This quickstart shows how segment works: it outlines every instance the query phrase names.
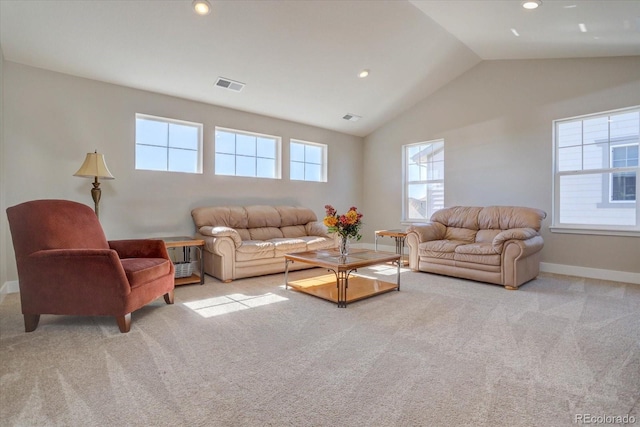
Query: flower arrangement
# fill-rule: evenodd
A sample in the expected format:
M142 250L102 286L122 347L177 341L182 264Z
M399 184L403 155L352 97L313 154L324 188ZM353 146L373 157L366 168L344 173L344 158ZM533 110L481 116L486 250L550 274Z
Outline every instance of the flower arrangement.
M328 231L332 233L338 233L343 239L352 238L360 240L362 236L358 233L362 224L361 219L363 215L359 213L356 207L352 207L343 215L338 215L336 209L329 205L325 205L326 215L322 223L328 227Z

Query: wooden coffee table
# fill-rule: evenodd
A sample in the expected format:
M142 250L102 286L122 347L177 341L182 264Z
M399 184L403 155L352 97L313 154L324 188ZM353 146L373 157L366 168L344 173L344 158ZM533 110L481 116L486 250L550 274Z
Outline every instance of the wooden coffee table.
M338 307L344 308L349 303L395 290L400 291L400 255L386 252L378 252L361 249L352 249L347 257L342 257L337 250L323 250L294 253L285 255L285 288L291 287L299 291L337 303ZM359 268L395 261L397 268L396 283L385 282L380 280L361 276L349 277ZM289 282L287 277L290 262L301 262L320 267L325 267L334 274Z

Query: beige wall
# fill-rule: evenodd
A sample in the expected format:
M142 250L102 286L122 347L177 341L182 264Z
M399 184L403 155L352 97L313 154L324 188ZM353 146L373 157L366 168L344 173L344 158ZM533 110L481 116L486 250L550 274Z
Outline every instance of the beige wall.
M311 207L321 219L324 213L324 205L330 203L341 209L362 204L363 139L310 126L133 89L47 71L4 61L4 158L1 171L7 181L3 195L7 206L34 199L57 198L74 200L93 206L90 194L91 180L72 176L83 162L86 153L96 149L105 155L108 167L116 179L102 182L101 222L109 239L170 235L189 235L195 232L189 210L198 206L236 204L291 204ZM192 174L140 171L134 170L134 146L135 112L204 123L204 174ZM220 126L281 136L283 157L282 179L276 180L215 176L213 172L214 126ZM329 160L328 183L310 183L289 181L289 137L327 144ZM15 261L10 239L5 238L7 271L6 280L17 280ZM7 219L3 209L3 223Z
M372 241L374 229L401 227L401 145L440 138L445 138L445 205L521 205L541 208L548 213L542 232L545 242L542 262L625 272L640 272L640 238L560 234L550 232L552 205L552 120L640 104L640 57L618 58L497 61L483 62L365 138L364 161L364 211L367 215L365 234Z

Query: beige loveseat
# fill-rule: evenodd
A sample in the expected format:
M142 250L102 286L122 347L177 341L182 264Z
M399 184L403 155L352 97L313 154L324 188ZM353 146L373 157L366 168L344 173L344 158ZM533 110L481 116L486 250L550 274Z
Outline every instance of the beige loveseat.
M317 218L314 212L308 208L288 206L269 206L257 205L253 206L202 207L193 209L191 213L197 231L196 238L205 240L205 248L203 252L204 268L206 273L226 282L241 278L283 272L285 267L284 254L337 247L337 240L332 236L327 234L327 228ZM314 267L303 263L294 263L289 266L290 270Z
M547 216L544 211L532 208L507 206L469 207L456 206L439 210L432 215L429 223L411 226L407 230L406 242L409 247L409 266L414 270L453 276L501 285L508 289L516 289L524 283L535 278L539 274L540 252L543 247L543 240L539 233L542 220Z

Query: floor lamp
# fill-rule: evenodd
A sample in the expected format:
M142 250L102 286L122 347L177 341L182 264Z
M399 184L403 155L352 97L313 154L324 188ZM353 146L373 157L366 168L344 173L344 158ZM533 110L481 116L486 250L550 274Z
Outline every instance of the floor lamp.
M93 187L91 190L91 194L94 201L95 206L94 211L99 219L99 203L101 196L101 192L99 178L106 179L115 179L108 169L102 154L97 153L97 149L94 153L87 153L84 162L78 171L73 175L80 177L94 178Z

